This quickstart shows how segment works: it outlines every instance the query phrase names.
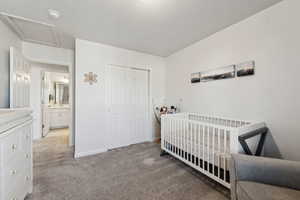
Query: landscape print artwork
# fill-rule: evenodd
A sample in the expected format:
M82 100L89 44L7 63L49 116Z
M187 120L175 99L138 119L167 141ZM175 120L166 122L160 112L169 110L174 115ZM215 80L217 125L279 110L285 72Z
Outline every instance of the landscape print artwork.
M191 83L196 83L200 82L200 79L201 77L199 72L195 73L192 73L191 76Z
M231 65L229 66L223 67L211 70L205 72L201 72L200 74L201 80L199 81L204 82L205 82L217 80L233 78L235 77L235 65Z
M247 62L241 63L237 65L236 64L236 69L237 77L241 77L246 76L254 75L255 71L255 62L253 61L249 61Z

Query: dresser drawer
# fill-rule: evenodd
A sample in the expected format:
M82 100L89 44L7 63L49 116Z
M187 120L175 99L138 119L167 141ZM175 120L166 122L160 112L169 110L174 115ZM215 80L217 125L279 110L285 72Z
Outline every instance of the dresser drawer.
M8 195L12 197L13 194L16 194L15 195L22 190L22 185L20 183L22 175L23 177L24 175L24 166L20 160L17 159L7 164L3 167L2 178L3 176L3 191Z
M31 167L32 165L30 160L25 161L27 162L17 160L8 165L4 167L3 173L3 190L5 199L9 200L14 199L23 200L26 195L32 186L32 169Z
M24 200L24 196L22 190L20 190L16 192L8 192L4 194L4 199L7 200Z
M18 129L16 130L6 137L4 138L3 143L3 150L2 154L4 159L3 161L4 163L8 163L18 157L19 157L22 151L21 140L22 129Z
M30 167L26 168L24 168L25 170L21 180L23 183L24 184L23 191L24 196L30 191L32 190L33 183L33 179L32 168Z
M3 195L5 200L24 200L24 199L26 195L25 193L24 195L24 189L18 185L14 188L13 192L12 190L10 191L5 191L4 195Z
M30 149L32 148L32 139L33 141L32 135L31 126L27 126L29 127L25 127L23 133L21 135L21 144L22 152L26 152Z

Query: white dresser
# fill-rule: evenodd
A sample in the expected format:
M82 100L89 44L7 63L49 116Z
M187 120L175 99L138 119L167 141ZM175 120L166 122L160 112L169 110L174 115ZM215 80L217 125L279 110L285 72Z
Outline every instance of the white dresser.
M31 112L28 110L20 110L0 109L0 171L1 175L0 180L0 200L23 200L27 194L32 193L33 185L33 181L32 172L33 168L32 151L32 121Z

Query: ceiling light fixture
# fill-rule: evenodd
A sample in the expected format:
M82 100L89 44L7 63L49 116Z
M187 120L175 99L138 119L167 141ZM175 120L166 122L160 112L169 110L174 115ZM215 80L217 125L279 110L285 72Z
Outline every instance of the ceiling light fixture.
M52 19L56 19L60 18L60 12L56 10L50 9L48 9L48 13L49 15Z

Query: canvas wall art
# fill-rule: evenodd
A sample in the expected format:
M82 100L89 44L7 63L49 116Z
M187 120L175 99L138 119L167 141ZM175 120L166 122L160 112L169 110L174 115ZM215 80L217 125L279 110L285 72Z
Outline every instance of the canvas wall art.
M218 68L211 70L203 72L200 72L200 82L205 82L217 80L233 78L235 77L235 66L233 65L228 66L219 68Z
M200 77L201 79L200 74L199 72L196 73L192 73L191 76L191 83L196 83L200 82Z
M255 62L253 61L249 61L247 62L241 63L236 65L236 71L237 77L241 77L246 76L254 75L255 71Z

